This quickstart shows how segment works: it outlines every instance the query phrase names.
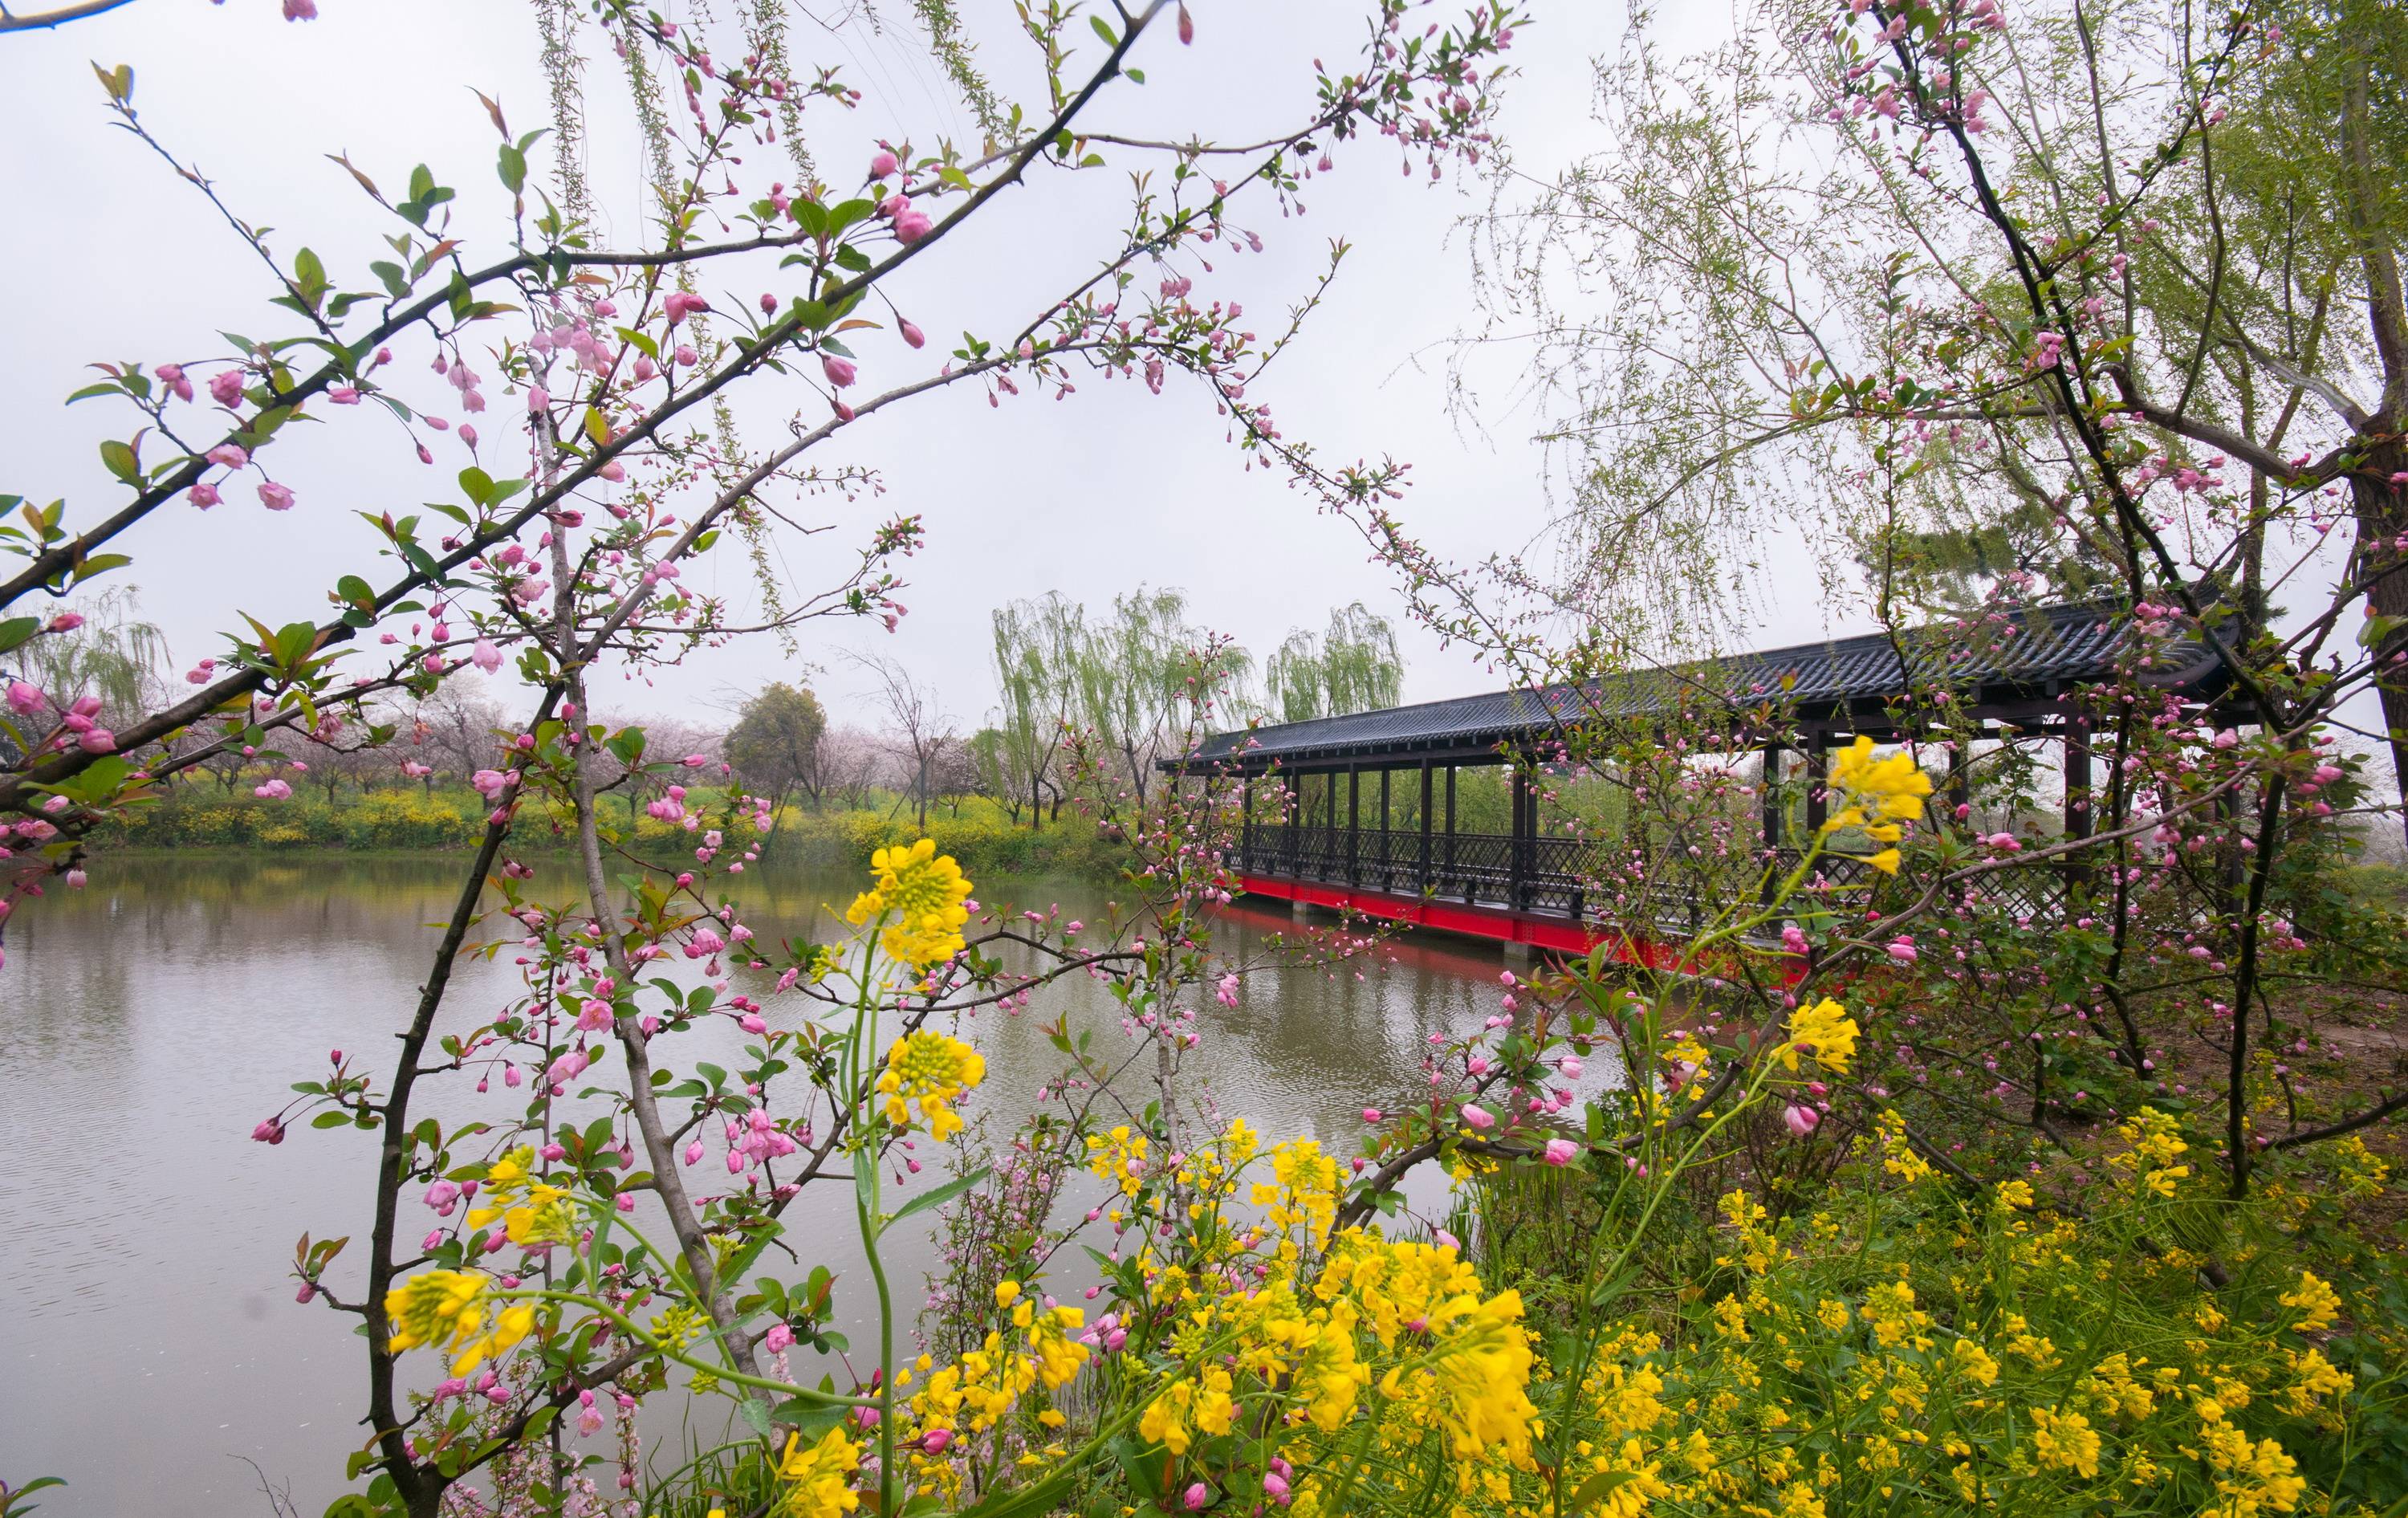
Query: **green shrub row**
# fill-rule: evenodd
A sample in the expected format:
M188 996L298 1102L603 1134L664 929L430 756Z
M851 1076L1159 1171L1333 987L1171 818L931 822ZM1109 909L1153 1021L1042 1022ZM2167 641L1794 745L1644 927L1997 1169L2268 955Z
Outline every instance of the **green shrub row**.
M393 788L343 795L332 805L305 793L272 801L239 793L180 790L99 832L94 841L112 847L144 849L461 851L474 848L489 808L466 788ZM1125 857L1122 847L1101 841L1092 823L1073 815L1035 833L984 801L972 800L958 810L932 810L926 831L971 874L1110 875ZM910 813L880 809L811 811L790 805L781 810L766 863L820 868L863 868L881 846L910 842L920 835ZM681 851L689 845L684 830L638 811L632 820L636 846L647 852ZM566 819L523 814L518 841L522 850L567 845ZM615 799L605 801L604 821L624 837L632 819Z

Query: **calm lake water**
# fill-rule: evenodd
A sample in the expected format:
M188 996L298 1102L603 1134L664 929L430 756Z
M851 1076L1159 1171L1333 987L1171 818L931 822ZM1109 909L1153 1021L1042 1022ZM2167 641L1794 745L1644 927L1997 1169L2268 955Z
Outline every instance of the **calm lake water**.
M87 889L27 905L10 924L0 985L0 1478L60 1475L72 1484L38 1497L48 1514L265 1515L270 1510L248 1459L312 1515L339 1492L344 1454L364 1440L365 1358L348 1316L296 1305L287 1271L299 1235L366 1237L373 1137L300 1129L277 1148L250 1141L251 1125L284 1104L291 1081L319 1076L333 1047L377 1061L413 1004L460 862L194 858L103 859ZM1420 1085L1417 1062L1428 1034L1466 1032L1497 1009L1498 952L1474 943L1431 938L1398 942L1357 970L1277 969L1251 976L1238 1009L1209 1004L1188 1087L1273 1138L1303 1133L1352 1149L1362 1106ZM1081 978L1041 994L1025 1020L986 1013L966 1030L989 1059L989 1080L967 1110L1007 1131L1059 1060L1034 1024L1064 1011L1104 1039L1121 1038L1117 1012L1100 986ZM838 936L822 903L850 900L854 881L767 873L747 882L747 917L764 936ZM824 1243L844 1318L861 1324L871 1301L853 1238L848 1185L789 1210L789 1236ZM518 988L506 963L464 962L455 975L445 1026L480 1023ZM1100 918L1104 893L1082 883L984 881L982 901ZM1291 927L1284 905L1228 910L1216 947L1249 958L1266 935ZM429 1108L448 1122L516 1110L453 1081ZM890 1269L908 1312L931 1253L924 1238L902 1247ZM328 1279L346 1300L359 1297L360 1261L339 1259ZM712 1054L707 1034L673 1046L680 1065ZM1436 1208L1443 1193L1424 1186L1415 1200Z

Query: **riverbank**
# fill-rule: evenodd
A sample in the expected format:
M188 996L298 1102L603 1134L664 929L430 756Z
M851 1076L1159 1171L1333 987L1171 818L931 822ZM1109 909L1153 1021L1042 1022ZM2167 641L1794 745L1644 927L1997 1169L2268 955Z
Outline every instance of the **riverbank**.
M333 804L299 794L275 801L243 795L174 794L95 835L96 846L143 854L260 855L339 852L365 857L469 852L476 846L490 808L466 788L394 789L340 795ZM1032 830L981 797L954 809L932 809L925 832L969 872L1104 879L1116 874L1126 850L1099 838L1092 822L1068 814L1045 829ZM865 866L875 850L922 836L910 811L884 807L815 811L790 804L780 809L764 861L801 868L853 869ZM604 818L640 851L666 855L693 846L685 830L638 811L632 817L611 802ZM572 846L566 815L533 807L523 812L512 851L533 855Z

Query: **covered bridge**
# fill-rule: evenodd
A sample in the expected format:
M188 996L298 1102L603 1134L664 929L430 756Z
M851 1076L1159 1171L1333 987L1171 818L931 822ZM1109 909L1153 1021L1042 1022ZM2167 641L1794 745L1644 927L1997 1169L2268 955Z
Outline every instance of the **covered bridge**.
M2225 672L2214 648L2149 629L2112 606L2063 604L2010 609L1970 622L1769 650L1586 682L1521 689L1219 734L1161 766L1171 773L1239 778L1245 809L1235 867L1247 892L1563 952L1584 952L1600 939L1592 894L1605 866L1598 841L1551 834L1528 775L1574 728L1686 721L1719 728L1762 754L1765 776L1784 782L1802 767L1806 828L1821 826L1826 751L1866 734L1882 742L1915 740L1896 715L1909 695L1947 691L1958 734L2054 741L2060 748L2067 833L2087 833L2092 765L2088 723L2076 692L2127 675L2188 703L2210 704L2225 692ZM1513 764L1504 832L1457 829L1457 780L1463 769ZM1795 856L1779 784L1765 785L1759 822L1765 861ZM1660 904L1653 916L1669 939L1700 911L1697 901ZM1964 797L1966 751L1958 744L1949 752L1947 796ZM1400 798L1412 825L1394 826Z

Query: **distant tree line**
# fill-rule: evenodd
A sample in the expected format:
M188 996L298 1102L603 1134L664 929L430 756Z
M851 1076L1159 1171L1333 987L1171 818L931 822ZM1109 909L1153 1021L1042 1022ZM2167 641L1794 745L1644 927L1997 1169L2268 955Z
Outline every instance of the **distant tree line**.
M932 809L953 811L981 796L1035 830L1055 823L1073 794L1066 757L1074 735L1104 762L1102 783L1142 803L1157 782L1156 763L1188 731L1299 721L1398 704L1403 673L1394 625L1358 602L1331 611L1326 631L1294 630L1260 666L1247 651L1194 624L1183 592L1140 587L1099 614L1056 593L995 609L990 651L996 699L983 724L967 732L930 687L891 659L855 657L876 694L861 722L836 723L810 687L780 680L754 691L725 725L677 717L639 717L651 752L703 756L709 779L731 778L782 808L908 810L924 828ZM345 792L466 784L495 765L508 718L486 680L475 669L460 671L421 700L394 695L363 703L349 716L328 708L315 726L213 753L184 772L182 782L237 795L273 779L335 805ZM161 630L141 618L130 587L86 604L81 625L39 643L46 686L91 692L107 714L157 705L173 687L211 672L208 661L179 679ZM624 773L608 755L598 755L597 787L636 815L663 782Z

